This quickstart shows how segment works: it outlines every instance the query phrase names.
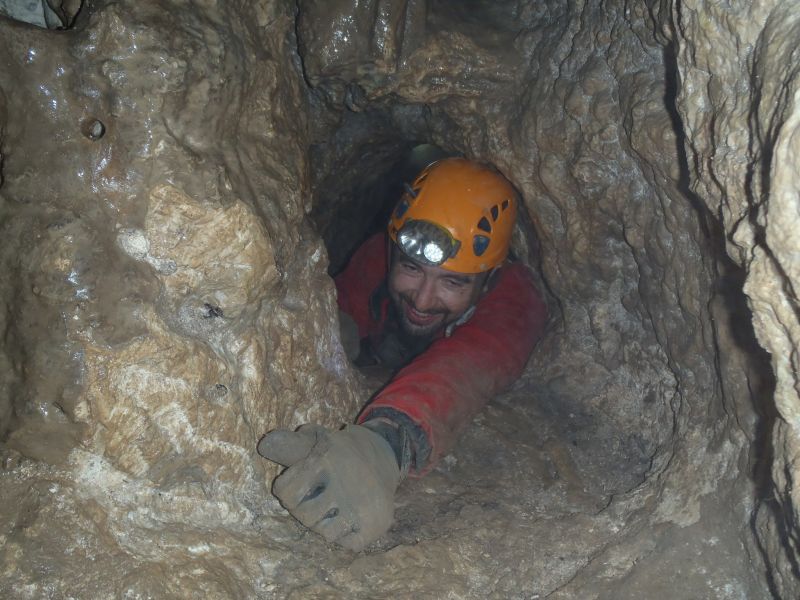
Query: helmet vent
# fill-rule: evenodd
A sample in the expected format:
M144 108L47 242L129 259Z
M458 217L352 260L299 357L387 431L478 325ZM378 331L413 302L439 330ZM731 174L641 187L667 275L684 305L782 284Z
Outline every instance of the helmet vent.
M416 199L418 195L419 191L419 187L415 188L412 188L406 181L403 185L405 190L412 198Z
M502 202L502 210L505 211L509 206L510 201L507 199Z
M493 221L497 220L499 214L499 210L498 205L494 205L491 209L491 213Z
M404 216L407 211L409 207L409 202L404 198L398 205L395 211L394 219L400 219Z
M491 225L486 217L482 217L478 223L477 228L488 233L491 233L492 229Z
M489 246L490 240L488 237L481 235L476 235L473 239L473 251L475 255L479 257L483 255Z

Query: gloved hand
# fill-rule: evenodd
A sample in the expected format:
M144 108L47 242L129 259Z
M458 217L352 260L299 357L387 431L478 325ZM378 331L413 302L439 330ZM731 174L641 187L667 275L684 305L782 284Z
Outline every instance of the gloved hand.
M265 458L288 467L273 483L273 492L287 510L303 524L328 540L354 551L359 551L387 531L392 522L394 507L394 495L400 479L400 472L395 454L388 442L380 435L363 426L350 425L339 431L330 431L318 425L305 425L297 431L275 430L263 437L258 445L258 453Z

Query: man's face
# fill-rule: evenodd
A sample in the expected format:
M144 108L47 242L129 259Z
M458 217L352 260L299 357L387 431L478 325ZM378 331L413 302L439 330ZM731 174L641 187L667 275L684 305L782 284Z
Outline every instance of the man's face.
M485 274L461 274L438 267L424 265L408 257L395 247L392 253L392 262L388 278L388 288L390 297L396 308L402 325L406 333L417 336L429 336L456 320L479 299L485 279Z

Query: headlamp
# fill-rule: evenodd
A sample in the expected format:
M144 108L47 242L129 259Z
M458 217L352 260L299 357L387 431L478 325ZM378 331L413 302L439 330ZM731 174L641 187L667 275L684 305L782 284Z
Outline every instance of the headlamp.
M438 266L455 256L460 247L460 242L453 237L446 229L432 222L423 220L408 220L397 234L397 243L403 253L415 260L427 265Z

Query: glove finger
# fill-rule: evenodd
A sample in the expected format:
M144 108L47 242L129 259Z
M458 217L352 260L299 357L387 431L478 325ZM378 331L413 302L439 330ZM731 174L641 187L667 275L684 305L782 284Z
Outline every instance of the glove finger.
M318 496L301 502L292 512L292 515L302 523L314 531L321 533L324 526L332 520L337 519L340 513L336 499L329 493L323 493Z
M312 456L289 467L285 472L275 479L273 486L273 492L285 508L294 514L296 507L304 501L308 501L324 493L328 489L329 478L323 464Z
M337 544L349 549L357 552L375 541L389 530L393 522L392 513L384 510L379 510L372 514L358 513L348 520L345 514L344 521L351 525L344 533L335 540Z
M315 526L314 530L321 535L328 541L338 543L339 539L353 532L354 526L352 520L352 516L343 512L338 508L330 508L323 516Z
M266 434L258 443L257 450L262 457L287 467L307 457L316 443L317 439L317 430L313 428L302 428L295 432L284 430L275 430Z
M338 545L353 551L358 552L362 550L368 545L378 539L384 533L389 529L387 528L380 531L375 531L366 533L361 531L356 527L352 527L343 535L338 537L335 541Z

